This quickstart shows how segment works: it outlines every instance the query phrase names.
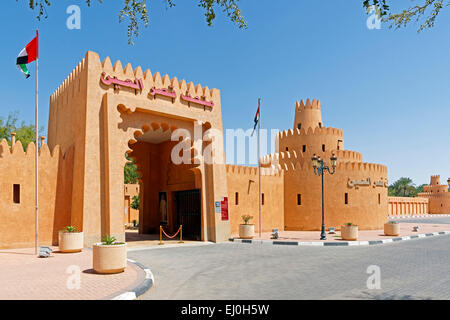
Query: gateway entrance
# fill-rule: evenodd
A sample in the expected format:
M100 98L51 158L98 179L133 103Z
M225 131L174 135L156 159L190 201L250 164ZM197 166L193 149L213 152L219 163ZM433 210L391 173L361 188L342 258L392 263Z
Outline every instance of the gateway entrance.
M200 190L191 190L189 191L185 191L175 192L175 200L177 215L177 229L181 224L183 227L183 238L191 240L201 240L201 197Z

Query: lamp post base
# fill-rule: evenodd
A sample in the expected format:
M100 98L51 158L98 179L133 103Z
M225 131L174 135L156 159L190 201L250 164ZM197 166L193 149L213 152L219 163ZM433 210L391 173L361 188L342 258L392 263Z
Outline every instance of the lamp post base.
M322 230L320 240L324 240L328 239L326 238L326 234L323 228Z
M327 240L327 235L325 231L325 226L322 226L322 232L320 234L320 240Z

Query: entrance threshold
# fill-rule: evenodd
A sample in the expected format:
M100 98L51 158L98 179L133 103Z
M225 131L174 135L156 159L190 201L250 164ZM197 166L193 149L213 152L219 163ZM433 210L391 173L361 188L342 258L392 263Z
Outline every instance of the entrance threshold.
M179 246L197 244L202 244L207 243L203 241L191 240L187 240L183 238L183 243L179 243L180 241L179 235L173 239L168 239L164 237L162 241L163 245L160 245L160 235L155 233L156 234L139 234L137 230L125 230L125 237L127 244L128 248L143 247L160 247Z

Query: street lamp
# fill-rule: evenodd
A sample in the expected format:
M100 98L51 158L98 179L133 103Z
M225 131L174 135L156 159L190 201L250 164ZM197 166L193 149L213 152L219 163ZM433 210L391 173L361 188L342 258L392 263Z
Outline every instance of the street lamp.
M324 215L324 174L327 172L332 175L336 172L335 171L337 165L337 161L338 159L334 153L333 153L331 158L330 159L332 170L333 171L331 171L329 166L327 166L323 159L322 159L314 154L312 158L312 164L314 169L314 173L322 177L322 219L321 236L320 240L326 240L325 224Z
M448 178L447 183L448 181L449 189L450 187L450 178Z

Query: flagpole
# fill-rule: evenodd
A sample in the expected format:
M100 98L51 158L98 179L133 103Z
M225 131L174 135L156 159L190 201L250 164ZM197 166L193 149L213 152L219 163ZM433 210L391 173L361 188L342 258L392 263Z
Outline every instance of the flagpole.
M38 220L39 214L38 200L39 196L39 182L38 171L39 159L38 161L39 155L39 136L38 107L38 91L39 93L38 68L39 54L37 54L36 65L36 94L35 99L36 97L35 108L35 133L36 137L35 160L35 215L35 253L37 256L38 250L39 238L38 234L39 234L38 226L39 226ZM37 29L36 34L38 43L37 46L37 50L39 50L39 33Z
M259 182L259 234L260 240L262 237L262 214L261 203L262 199L261 198L261 164L260 160L261 156L260 151L261 153L260 134L261 114L260 104L261 100L259 97L258 102L259 117L258 126L258 162Z

